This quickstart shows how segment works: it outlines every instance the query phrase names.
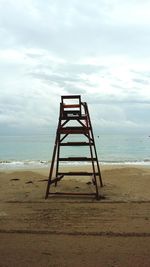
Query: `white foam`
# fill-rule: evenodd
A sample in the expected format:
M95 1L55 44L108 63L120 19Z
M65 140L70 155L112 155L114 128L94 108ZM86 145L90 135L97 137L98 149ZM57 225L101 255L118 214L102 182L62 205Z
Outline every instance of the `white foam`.
M33 161L35 160L31 161L27 160L25 161L1 161L0 164L0 169L22 169L37 168L44 168L49 166L49 162L47 161Z
M10 161L0 161L0 169L4 170L11 169L26 169L39 168L43 168L50 167L50 163L49 161L37 160L33 160L17 161L14 160ZM100 161L99 163L102 165L128 165L145 166L150 166L150 162L149 160L137 161L131 161L125 160L127 161ZM91 165L91 163L87 162L71 162L65 163L67 162L61 162L60 165L63 166L75 166L73 167L84 165L84 166Z

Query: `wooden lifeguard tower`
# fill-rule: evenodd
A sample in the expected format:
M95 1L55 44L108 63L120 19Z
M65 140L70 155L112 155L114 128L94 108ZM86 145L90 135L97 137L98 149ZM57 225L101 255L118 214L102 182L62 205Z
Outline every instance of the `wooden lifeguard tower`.
M95 195L96 199L100 199L100 189L103 185L101 175L98 159L91 122L87 104L86 102L81 102L81 95L67 95L65 96L61 96L60 110L59 117L58 125L56 133L56 137L54 147L50 169L48 181L45 198L49 198L47 197L51 194L82 195ZM50 192L50 188L53 183L56 187L58 183L65 176L91 176L93 185L95 188L95 193L85 193L73 192L75 193L69 192ZM60 171L60 162L91 162L91 167L92 171L90 172L81 171L65 172ZM89 148L89 152L90 156L88 157L61 157L61 147L70 147L68 146L77 147L77 146L81 147L85 146ZM85 136L86 141L79 141L81 140L65 142L67 137L75 134L75 138L78 135ZM74 126L75 121L77 125Z

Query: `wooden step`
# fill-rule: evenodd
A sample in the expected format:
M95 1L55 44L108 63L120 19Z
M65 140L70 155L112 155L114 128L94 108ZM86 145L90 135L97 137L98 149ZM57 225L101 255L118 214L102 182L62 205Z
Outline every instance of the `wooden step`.
M63 104L63 107L66 108L79 108L80 106L80 104Z
M63 146L88 146L91 144L88 142L67 142L65 143L61 143L58 145ZM92 146L95 144L91 143Z
M69 176L92 176L95 174L92 172L59 172L58 175ZM99 175L98 171L97 173L96 171L95 175Z
M65 95L61 96L61 99L80 99L82 97L79 95Z
M91 128L89 127L63 127L65 128L60 128L59 131L61 134L87 134Z
M78 195L76 196L80 195L83 196L81 195L89 196L93 195L94 196L97 194L95 193L88 193L82 192L84 193L80 192L50 192L47 194L52 195L50 194L57 195L76 195L74 196Z
M88 161L92 161L92 158L88 157L68 157L66 158L59 158L59 161L86 161L84 162ZM96 161L96 158L93 158L93 161Z
M82 115L76 114L78 115L73 115L69 114L69 115L62 114L61 120L62 119L63 120L67 120L65 119L70 120L83 120L87 119L87 115Z

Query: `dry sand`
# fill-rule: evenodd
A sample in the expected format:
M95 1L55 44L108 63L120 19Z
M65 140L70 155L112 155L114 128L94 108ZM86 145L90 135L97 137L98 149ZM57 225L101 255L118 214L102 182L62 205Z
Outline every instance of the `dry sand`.
M17 170L0 172L0 267L7 266L51 266L66 267L70 266L77 267L110 267L133 266L138 267L145 266L150 266L150 168L146 167L124 166L102 166L102 175L104 186L100 191L103 198L97 202L93 196L84 197L68 196L51 196L46 200L44 199L47 182L48 169L26 170ZM93 186L89 184L90 178L81 178L75 179L70 177L66 177L58 184L57 188L51 188L60 192L69 190L75 192L93 192ZM88 167L82 167L83 170Z

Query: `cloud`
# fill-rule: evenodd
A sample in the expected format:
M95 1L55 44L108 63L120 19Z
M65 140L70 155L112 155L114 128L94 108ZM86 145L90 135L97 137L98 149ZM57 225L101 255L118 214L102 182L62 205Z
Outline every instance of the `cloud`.
M149 50L150 42L150 19L148 11L150 7L149 1L132 1L114 0L109 1L102 0L90 1L58 0L54 1L50 0L28 0L24 1L14 0L1 0L0 5L0 75L1 80L0 97L0 127L7 132L10 128L21 129L28 129L33 128L37 131L42 128L46 131L51 127L56 127L58 117L60 96L64 94L82 94L82 100L89 102L94 124L108 131L120 129L138 130L149 131L149 115L150 93L149 89L150 65L150 54Z
M79 88L72 88L72 87L68 85L69 86L65 87L66 94L67 93L72 95L77 94L85 94L86 92L86 90Z
M148 2L140 3L135 5L134 1L126 1L126 3L123 1L95 1L91 3L91 1L62 1L44 1L40 0L36 1L12 1L1 1L1 27L3 35L1 45L5 47L10 45L14 48L16 45L20 47L25 46L29 48L32 47L41 48L60 56L60 57L73 58L80 56L84 57L90 55L94 55L99 56L115 54L130 54L135 55L138 51L141 56L145 55L149 47L149 28L150 20L147 13L149 6ZM146 50L142 48L143 44L147 48ZM141 14L147 14L142 17Z
M143 85L149 85L150 83L150 81L138 78L134 78L136 79L133 79L133 81L139 83Z

